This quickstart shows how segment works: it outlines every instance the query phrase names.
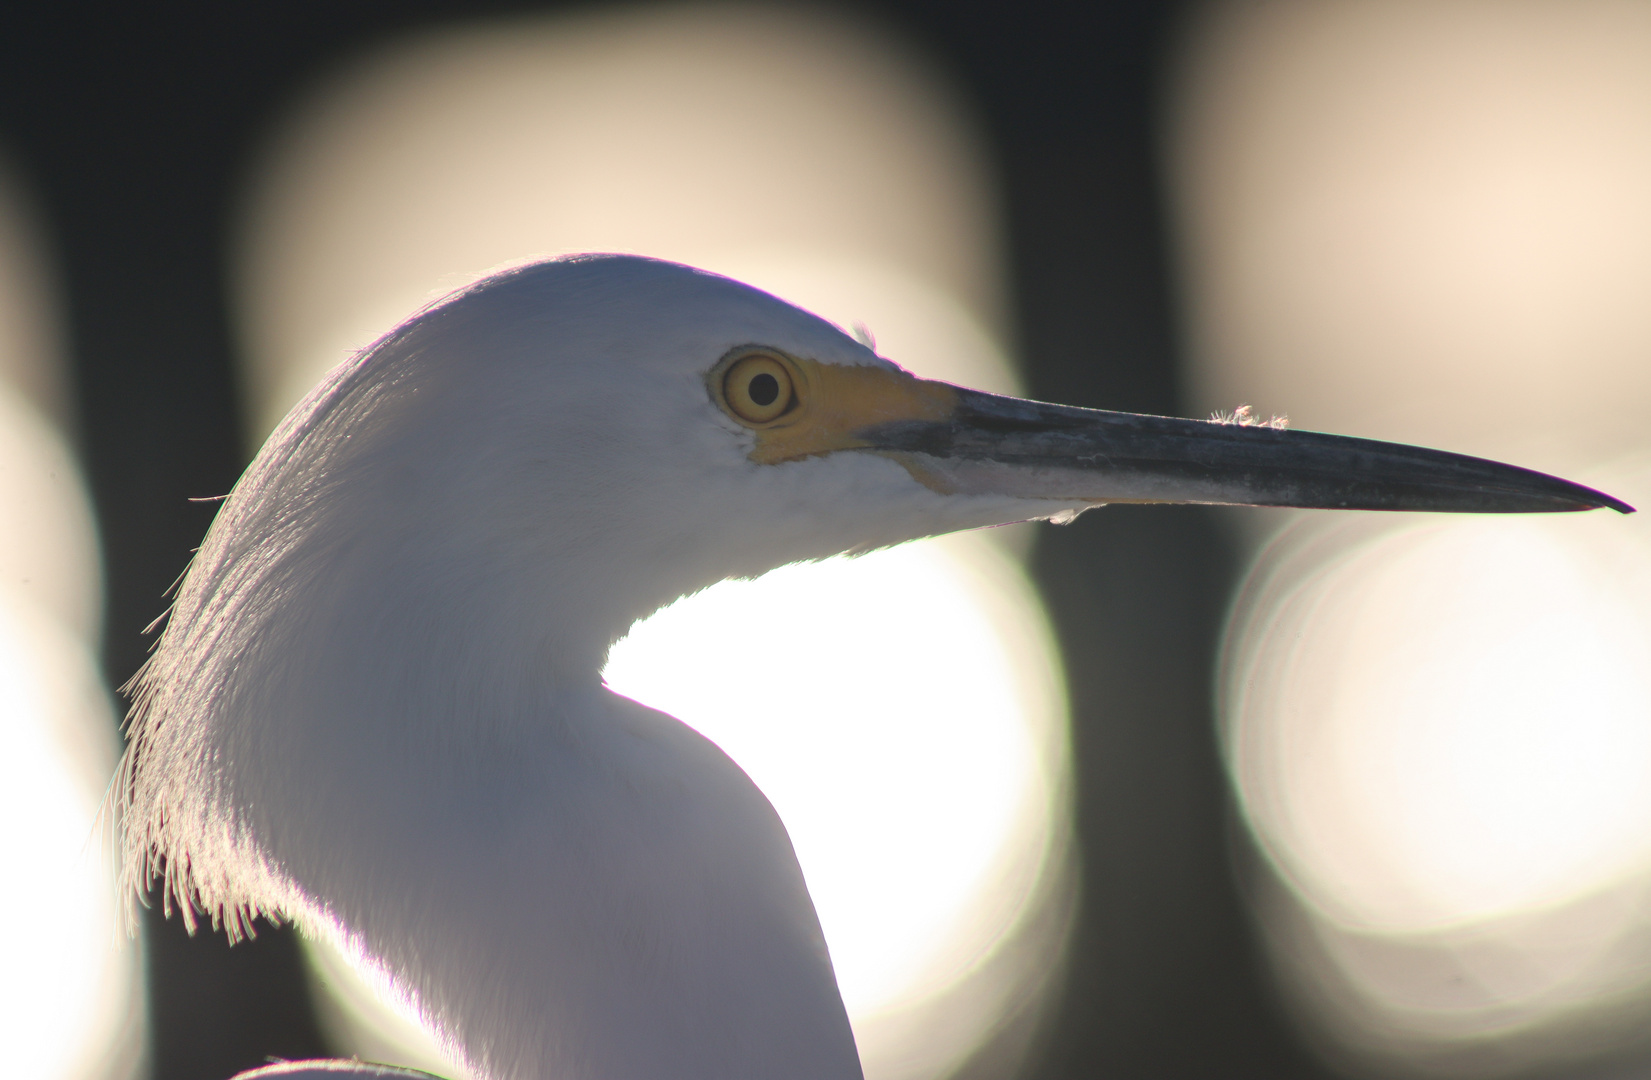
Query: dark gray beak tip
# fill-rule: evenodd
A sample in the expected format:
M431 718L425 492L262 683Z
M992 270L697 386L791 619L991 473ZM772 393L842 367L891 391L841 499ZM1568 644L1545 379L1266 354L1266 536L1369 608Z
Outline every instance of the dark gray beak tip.
M1206 460L1228 476L1241 478L1236 487L1251 494L1245 501L1266 505L1374 510L1496 514L1575 512L1606 508L1625 514L1636 512L1632 505L1598 490L1534 470L1445 451L1314 432L1262 432L1252 428L1213 435Z
M1591 489L1585 489L1598 500L1589 508L1607 508L1612 509L1622 514L1632 514L1636 512L1636 508L1630 504L1599 491Z

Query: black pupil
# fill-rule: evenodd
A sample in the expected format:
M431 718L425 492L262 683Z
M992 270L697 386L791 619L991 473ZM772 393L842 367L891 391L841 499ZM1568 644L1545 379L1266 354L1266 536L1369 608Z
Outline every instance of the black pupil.
M765 407L775 402L779 396L780 388L778 381L773 374L762 373L753 377L748 384L748 394L750 398L756 405Z

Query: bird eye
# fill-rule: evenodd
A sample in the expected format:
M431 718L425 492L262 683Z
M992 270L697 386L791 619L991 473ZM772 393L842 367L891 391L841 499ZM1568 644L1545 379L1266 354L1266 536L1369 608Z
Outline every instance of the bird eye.
M792 375L785 365L772 356L758 354L741 358L729 368L724 378L723 395L729 409L736 417L748 423L759 424L777 419L792 407L795 397Z

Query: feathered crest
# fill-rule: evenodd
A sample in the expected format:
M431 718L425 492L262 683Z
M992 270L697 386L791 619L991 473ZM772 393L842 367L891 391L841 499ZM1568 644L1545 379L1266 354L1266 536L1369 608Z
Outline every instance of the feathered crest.
M1275 415L1263 421L1254 411L1253 407L1247 404L1242 404L1231 412L1213 411L1209 417L1210 422L1225 425L1248 427L1266 427L1275 430L1286 430L1289 425L1288 417L1283 415Z

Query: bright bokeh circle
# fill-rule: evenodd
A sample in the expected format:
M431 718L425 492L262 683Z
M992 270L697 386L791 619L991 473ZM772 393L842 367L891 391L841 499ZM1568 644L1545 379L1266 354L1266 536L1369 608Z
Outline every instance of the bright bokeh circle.
M0 941L0 1037L6 1053L5 1075L32 1080L90 1080L131 1075L141 1064L141 1016L135 948L117 932L116 897L112 874L96 826L100 803L115 756L115 721L88 650L49 615L0 592L0 730L5 733L6 753L0 757L0 842L6 853L6 870L0 877L0 924L11 929Z
M1059 783L1054 773L1063 705L1038 608L1026 583L1004 557L979 537L915 544L860 557L784 567L754 581L730 581L679 601L639 624L613 649L605 674L614 690L674 715L718 743L765 791L786 823L828 938L841 989L852 1015L932 993L962 974L1009 930L1026 902L1030 879L1002 880L1005 864L1048 846ZM740 686L731 694L726 674L729 656L739 657ZM996 919L971 917L982 908L998 911ZM1022 893L1003 905L1005 887Z
M1366 538L1286 536L1256 579L1229 640L1227 706L1229 751L1243 806L1257 834L1302 894L1338 923L1375 930L1412 932L1566 902L1647 867L1651 848L1651 552L1620 518L1604 514L1586 518L1456 519L1380 528Z

